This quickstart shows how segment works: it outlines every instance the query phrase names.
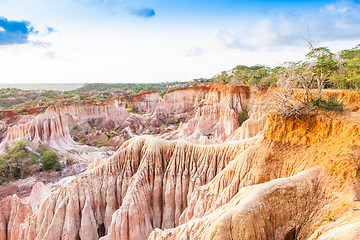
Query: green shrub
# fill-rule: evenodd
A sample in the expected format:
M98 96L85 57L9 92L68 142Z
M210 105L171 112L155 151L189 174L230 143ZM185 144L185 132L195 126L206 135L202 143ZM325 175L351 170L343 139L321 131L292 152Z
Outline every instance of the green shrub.
M60 170L61 168L59 161L58 162L59 156L52 150L47 150L40 158L41 164L41 168L44 170Z
M249 118L248 111L249 110L245 109L239 113L238 118L239 125L240 125L246 120Z
M162 134L165 130L166 126L165 124L162 124L159 129L160 129L160 131Z
M113 137L119 134L117 132L113 130L114 131L108 132L106 132L106 136L109 138Z
M131 113L137 114L141 114L140 113L137 108L136 105L132 104L130 104L129 103L128 108L126 108L127 111Z
M59 93L55 92L57 91L51 90L43 90L41 94L39 95L46 98L52 98L59 97Z
M67 158L66 161L66 165L70 165L74 163L74 159L72 158Z
M32 155L29 160L28 162L31 164L38 164L38 160L39 160L37 156L36 155Z
M315 99L311 99L310 101L310 105L318 109L322 110L326 110L341 111L343 110L343 105L334 100L335 99L330 98L326 100L321 98L317 98Z
M79 131L77 135L73 137L74 141L78 142L85 141L84 136L85 136L85 132L83 131Z

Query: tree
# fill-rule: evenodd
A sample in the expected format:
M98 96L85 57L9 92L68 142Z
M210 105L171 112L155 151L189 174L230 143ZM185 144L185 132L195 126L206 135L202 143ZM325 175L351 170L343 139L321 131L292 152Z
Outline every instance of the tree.
M273 76L273 70L270 68L263 65L257 65L251 66L239 65L237 66L231 70L232 75L230 77L230 83L236 85L254 85L261 88L266 88L270 86L271 86L274 81Z
M229 75L227 71L223 71L219 74L217 74L214 78L213 76L213 81L221 83L228 83L231 77L231 75Z
M333 53L326 47L321 47L315 48L311 46L310 51L306 56L311 59L311 58L316 60L310 64L309 67L310 73L317 84L317 94L316 98L321 98L322 92L324 88L326 83L329 79L332 74L338 70L338 62L336 58L334 53Z
M315 109L342 110L342 105L332 99L322 100L322 94L325 87L329 82L330 78L339 69L339 62L335 55L328 48L324 47L315 48L309 43L310 50L306 57L313 60L312 61L286 62L282 68L278 69L277 73L279 78L278 85L282 85L282 89L270 96L272 100L270 105L285 116L297 116L302 114L306 114ZM304 90L304 95L293 92L299 88Z
M335 76L331 79L332 84L337 88L341 88L360 89L360 45L359 43L356 47L348 50L343 50L338 53L339 61L340 59L339 70L339 74Z

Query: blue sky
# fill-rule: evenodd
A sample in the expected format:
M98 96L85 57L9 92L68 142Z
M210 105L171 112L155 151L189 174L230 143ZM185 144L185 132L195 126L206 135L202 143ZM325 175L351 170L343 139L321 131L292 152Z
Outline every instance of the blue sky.
M343 0L337 1L277 1L191 0L61 0L0 0L0 83L34 83L123 82L143 82L182 81L202 77L210 77L223 70L230 69L239 64L249 65L262 64L275 67L283 62L303 59L307 51L306 41L309 37L320 46L327 46L334 51L351 48L360 43L360 1Z

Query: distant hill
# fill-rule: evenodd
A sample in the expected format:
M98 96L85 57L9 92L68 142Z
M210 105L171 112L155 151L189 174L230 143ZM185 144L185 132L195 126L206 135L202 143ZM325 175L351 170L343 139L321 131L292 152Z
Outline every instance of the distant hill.
M4 83L0 83L0 89L7 88L15 88L25 90L53 90L68 91L76 89L81 87L85 84L83 83L50 83L32 84L22 83L12 84Z

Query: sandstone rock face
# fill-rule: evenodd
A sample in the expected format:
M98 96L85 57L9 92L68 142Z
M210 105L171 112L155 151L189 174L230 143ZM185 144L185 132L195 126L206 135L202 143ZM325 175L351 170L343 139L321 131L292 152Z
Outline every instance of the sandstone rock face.
M19 231L21 227L21 223L25 220L25 218L32 214L31 206L24 201L19 198L15 195L13 195L6 198L0 201L0 239L9 240L15 240L19 239Z
M125 106L132 104L134 104L141 112L148 113L152 113L159 105L163 100L159 93L156 91L150 91L142 93L129 97L126 97L120 98L120 102Z
M31 194L30 195L28 199L28 201L32 209L32 212L36 212L42 203L50 194L50 189L49 189L41 182L37 182L32 188Z

